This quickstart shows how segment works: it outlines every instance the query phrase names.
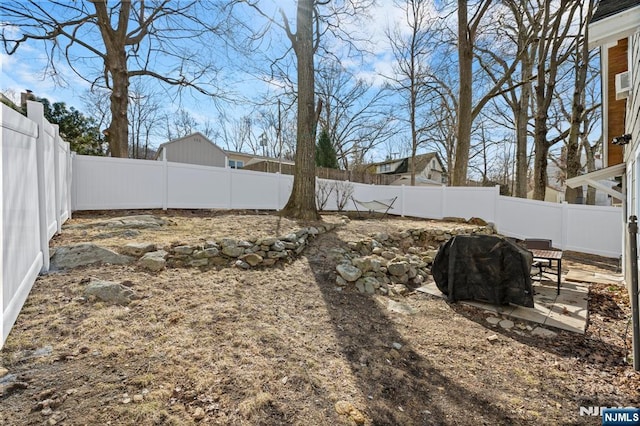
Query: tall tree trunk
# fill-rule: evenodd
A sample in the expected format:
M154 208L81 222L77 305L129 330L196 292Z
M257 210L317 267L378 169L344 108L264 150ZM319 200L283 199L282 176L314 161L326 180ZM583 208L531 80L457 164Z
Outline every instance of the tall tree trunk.
M521 88L521 95L518 103L515 109L516 139L516 178L515 197L527 198L528 163L527 156L529 112L529 103L531 95L531 83L524 83ZM522 81L529 81L531 77L532 65L531 55L525 54L522 61Z
M411 78L411 90L410 121L412 141L411 155L410 170L410 174L411 178L410 183L411 186L415 186L416 164L416 155L418 143L418 139L416 121L416 106L417 102L416 85L414 78ZM412 55L412 64L414 60Z
M587 173L591 172L596 170L595 159L595 153L599 146L602 140L602 138L592 146L590 145L587 132L583 130L581 137L586 159L586 167ZM588 185L587 191L586 202L587 205L596 205L596 189ZM583 122L584 129L589 129L588 119Z
M298 0L296 34L289 34L297 60L298 109L297 120L297 138L293 186L290 198L282 211L283 216L308 220L315 220L320 218L317 210L315 192L315 127L316 115L314 109L314 92L315 88L314 63L313 12L314 0Z
M570 128L569 136L567 142L566 179L578 176L582 167L580 156L581 150L580 129L582 124L585 119L585 101L586 97L585 90L587 75L587 69L589 61L588 36L588 27L586 23L590 18L592 14L592 1L588 0L588 7L586 16L581 13L582 25L582 32L583 36L576 43L574 92L572 98L572 104ZM578 198L582 196L582 187L574 188L567 187L565 193L565 201L572 203L576 203Z
M535 148L534 165L533 200L545 200L546 187L548 182L547 171L549 145L547 142L547 108L538 107L535 117L534 124L535 129L534 134L534 146ZM540 105L540 97L544 98L544 95L539 93L545 89L536 88L538 101L537 104Z
M128 147L128 120L127 116L128 108L128 91L129 81L126 64L126 59L123 47L122 54L113 60L110 67L110 72L112 79L112 91L110 97L111 102L110 107L112 120L108 129L109 141L112 156L126 158L129 156Z
M111 122L107 130L108 141L112 157L128 157L128 99L129 79L127 63L126 46L127 31L131 7L130 2L123 2L118 15L117 28L113 29L106 1L94 1L94 5L98 19L98 24L107 53L104 58L106 71L111 80L111 91L110 100Z
M458 0L458 39L459 73L459 99L457 129L457 144L453 171L452 186L463 186L466 184L468 168L472 123L472 62L473 58L472 45L473 41L469 30L467 14L467 0Z

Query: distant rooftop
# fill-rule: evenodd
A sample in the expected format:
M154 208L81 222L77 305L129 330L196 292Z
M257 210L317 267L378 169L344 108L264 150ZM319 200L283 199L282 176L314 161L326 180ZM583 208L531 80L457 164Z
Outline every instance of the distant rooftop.
M590 22L595 22L617 14L637 6L640 6L640 0L600 0L592 17Z

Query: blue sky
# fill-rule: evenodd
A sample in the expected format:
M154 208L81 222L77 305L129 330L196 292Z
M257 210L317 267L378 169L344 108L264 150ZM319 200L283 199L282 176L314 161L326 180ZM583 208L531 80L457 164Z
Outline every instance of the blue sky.
M53 102L63 102L81 111L86 110L82 98L89 89L89 84L73 72L62 57L55 62L62 81L57 81L46 74L48 58L41 42L32 41L22 45L14 55L10 56L0 51L0 90L13 93L17 96L25 89L32 90L36 96L47 98ZM356 43L368 50L366 55L347 57L342 54L346 49L339 41L333 41L332 51L342 58L343 65L349 67L356 77L365 78L376 86L381 86L385 80L383 76L393 75L393 57L384 30L397 23L403 23L405 18L402 10L393 5L393 0L378 0L377 5L368 9L368 19L364 21L342 23L341 28L346 33L355 34L366 41ZM263 41L257 55L248 60L240 57L233 57L220 64L225 66L223 86L241 97L256 101L267 94L274 94L280 90L281 82L269 76L268 58L281 56L290 45L282 30L274 26ZM192 90L183 92L182 97L166 96L163 101L169 113L183 107L201 124L209 121L215 126L221 108L229 116L238 118L257 113L255 104L236 104L214 103L211 99ZM294 26L295 22L295 1L262 0L260 4L280 19L276 11L278 7L284 7ZM391 148L386 144L373 153L373 160L381 160L389 152L404 152L401 147ZM247 24L255 30L266 22L247 9ZM401 132L394 142L407 144L408 138ZM450 28L456 30L455 13L446 18L451 20ZM291 67L290 72L295 75L295 68ZM164 142L160 137L155 144ZM288 60L293 61L291 52ZM404 31L409 32L405 25Z
M22 45L14 55L9 56L3 50L0 54L0 91L18 94L26 89L32 90L36 96L45 97L54 102L63 102L82 111L83 105L81 98L90 87L88 83L74 73L62 58L56 59L56 66L62 79L57 81L46 74L48 59L46 51L42 47L42 42L31 41ZM400 12L392 6L392 0L383 0L374 8L370 9L371 25L367 25L366 37L372 41L366 46L372 49L372 54L366 56L365 61L351 64L358 66L357 76L367 78L381 85L382 81L379 73L389 74L391 70L391 59L384 36L384 28L397 17ZM255 76L236 68L227 70L227 74L234 74L227 84L246 97L272 90L278 86L277 82L266 83ZM194 92L182 97L184 107L196 116L201 116L203 110L208 110L210 101L205 97ZM282 31L277 28L272 28L270 36L271 49L279 54L287 42ZM295 22L295 13L290 13L294 10L295 2L287 2L286 4L290 18ZM282 2L265 1L268 10L280 6ZM236 64L223 64L232 67ZM349 65L349 59L344 62ZM360 28L353 29L361 32Z

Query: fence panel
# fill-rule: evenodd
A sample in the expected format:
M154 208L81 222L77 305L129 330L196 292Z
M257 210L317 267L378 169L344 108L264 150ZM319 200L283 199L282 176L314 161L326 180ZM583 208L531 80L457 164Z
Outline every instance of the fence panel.
M443 217L443 201L444 187L408 187L403 187L402 196L395 202L402 207L402 211L404 215L425 218L431 218L438 219Z
M458 217L468 219L472 217L478 217L488 222L495 222L495 216L497 189L494 187L447 187L444 197L444 208L443 217Z
M229 209L231 205L230 185L231 177L228 169L217 167L210 167L167 162L168 180L168 208L210 208Z
M40 242L38 199L37 161L36 154L36 138L38 133L37 124L2 104L2 138L1 142L2 170L2 251L0 267L2 280L2 342L3 344L19 313L22 306L43 264L43 259Z
M71 217L70 206L71 208L71 167L70 148L69 144L63 141L58 137L57 142L58 156L59 160L58 175L59 190L58 191L58 203L59 209L58 213L61 224Z
M162 208L165 192L163 174L163 163L158 161L97 157L77 155L73 170L73 183L75 195L75 210L122 209L147 208Z
M57 127L44 120L43 121L38 143L43 143L44 153L44 182L45 186L46 208L47 239L51 239L58 229L56 206L56 181L55 158L56 143Z
M530 200L512 197L499 196L498 203L498 219L496 223L499 232L503 235L521 239L528 238L536 238L551 239L555 247L562 248L562 204Z
M609 257L617 257L622 253L623 247L624 218L622 209L616 207L594 206L563 204L563 208L567 209L566 220L563 227L566 237L566 242L563 249L596 254Z
M279 186L278 179L280 175L271 173L264 173L245 170L238 170L231 174L231 186L230 190L233 209L279 209L279 203L278 194Z

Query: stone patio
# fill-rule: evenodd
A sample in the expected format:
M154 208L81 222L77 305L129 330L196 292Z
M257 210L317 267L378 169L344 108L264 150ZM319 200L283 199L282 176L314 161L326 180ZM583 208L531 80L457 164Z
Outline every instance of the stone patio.
M540 282L534 281L534 308L529 308L513 305L497 305L473 301L459 301L462 303L515 319L523 320L558 329L584 334L586 329L588 314L588 284L562 281L560 295L557 295L555 281L544 281ZM437 287L434 281L417 289L417 291L442 298L447 298Z

